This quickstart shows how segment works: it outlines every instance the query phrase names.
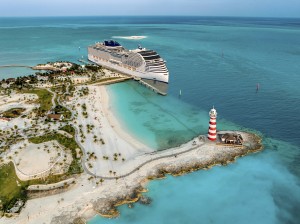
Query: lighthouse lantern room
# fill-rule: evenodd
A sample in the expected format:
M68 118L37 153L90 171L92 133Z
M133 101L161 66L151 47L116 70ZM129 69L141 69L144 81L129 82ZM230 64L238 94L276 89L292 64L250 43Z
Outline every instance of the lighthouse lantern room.
M217 112L215 108L214 107L210 110L209 114L210 118L209 124L208 137L209 140L214 141L216 140L216 132L217 132L216 128L216 124Z

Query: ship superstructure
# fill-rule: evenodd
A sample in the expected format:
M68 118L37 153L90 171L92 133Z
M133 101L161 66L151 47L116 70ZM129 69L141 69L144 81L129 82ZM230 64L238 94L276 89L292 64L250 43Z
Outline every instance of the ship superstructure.
M156 51L143 48L140 45L137 49L131 50L127 50L116 41L112 40L100 42L88 47L88 59L93 62L100 65L120 72L134 77L136 79L140 79L147 84L159 90L160 93L167 93L167 86L169 79L169 73L164 60L160 56Z

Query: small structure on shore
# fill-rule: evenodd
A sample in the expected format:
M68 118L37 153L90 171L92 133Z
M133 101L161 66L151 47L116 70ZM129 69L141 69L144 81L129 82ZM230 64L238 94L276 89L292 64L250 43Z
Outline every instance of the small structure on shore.
M52 121L62 121L64 118L65 117L61 114L48 114L47 117L49 119Z
M42 76L43 75L38 75L36 76L37 80L41 82L42 81L43 82L47 82L49 79L49 77L44 75Z
M226 144L241 145L242 145L243 141L243 139L241 135L239 134L230 133L226 133L220 136L221 138L222 143Z
M14 78L10 78L6 79L6 83L8 84L11 84L15 83L16 79Z
M215 108L214 107L210 110L209 114L210 118L209 124L208 137L209 140L214 141L216 140L216 123L217 113Z
M79 84L87 82L91 80L92 79L87 76L75 76L71 77L71 79L72 83L76 85L77 84Z
M12 119L4 117L2 117L1 115L0 120L6 121L10 121Z

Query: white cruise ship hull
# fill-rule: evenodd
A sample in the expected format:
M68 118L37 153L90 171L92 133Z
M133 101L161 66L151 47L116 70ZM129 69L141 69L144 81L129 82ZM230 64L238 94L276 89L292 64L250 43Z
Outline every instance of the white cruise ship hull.
M113 40L106 40L101 43L99 42L94 45L88 47L88 59L93 62L109 69L112 69L118 72L131 76L136 80L137 80L144 85L151 88L156 92L163 95L167 94L168 85L169 77L169 73L164 60L160 56L158 53L153 50L149 50L140 46L136 49L130 50L126 49L121 45L117 42Z
M112 69L125 74L139 78L145 79L148 80L152 80L162 82L167 84L169 81L169 76L164 73L156 72L144 72L136 70L136 71L126 68L119 64L112 63L108 61L106 61L99 59L93 55L89 54L88 53L88 58L90 61L107 68Z

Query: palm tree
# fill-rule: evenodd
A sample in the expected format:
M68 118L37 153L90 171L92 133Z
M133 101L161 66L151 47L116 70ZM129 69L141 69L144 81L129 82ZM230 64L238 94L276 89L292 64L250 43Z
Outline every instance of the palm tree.
M104 181L105 180L101 178L100 180L101 186L102 184Z

